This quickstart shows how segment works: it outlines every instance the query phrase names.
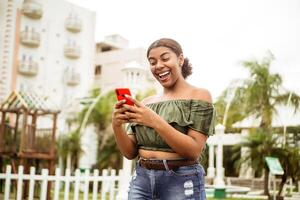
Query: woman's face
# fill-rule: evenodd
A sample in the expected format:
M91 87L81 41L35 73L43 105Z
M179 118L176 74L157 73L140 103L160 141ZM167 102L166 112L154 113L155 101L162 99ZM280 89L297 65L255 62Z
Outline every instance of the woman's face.
M157 47L152 49L151 49L148 56L148 60L150 64L151 71L155 78L159 81L162 86L167 88L170 87L174 86L174 85L178 79L179 78L183 78L182 74L181 73L181 67L184 61L183 56L182 54L178 56L170 49L166 47Z

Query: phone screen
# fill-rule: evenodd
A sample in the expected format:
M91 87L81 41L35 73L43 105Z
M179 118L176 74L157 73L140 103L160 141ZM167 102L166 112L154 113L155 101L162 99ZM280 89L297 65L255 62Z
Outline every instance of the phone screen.
M130 95L131 97L131 93L129 89L130 88L119 88L115 89L115 90L117 97L118 101L125 99L126 100L125 104L132 105L134 105L134 103L125 97L125 93L126 95Z

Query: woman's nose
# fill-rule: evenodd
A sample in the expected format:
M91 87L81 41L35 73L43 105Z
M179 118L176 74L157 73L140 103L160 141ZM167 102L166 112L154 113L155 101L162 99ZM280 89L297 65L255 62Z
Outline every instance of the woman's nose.
M162 61L157 61L156 65L156 69L159 69L164 67L164 66Z

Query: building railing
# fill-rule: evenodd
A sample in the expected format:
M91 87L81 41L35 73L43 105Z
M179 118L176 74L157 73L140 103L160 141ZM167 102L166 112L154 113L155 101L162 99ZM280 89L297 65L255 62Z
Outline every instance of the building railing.
M21 34L21 43L26 46L34 47L38 47L40 44L40 33L39 33L35 31L22 31Z
M71 86L75 86L79 84L81 80L80 78L80 74L77 72L72 71L68 71L66 77L67 75L66 81L67 85Z
M23 14L28 17L34 19L39 19L41 18L43 14L42 5L35 0L25 0L22 6L22 10L21 8Z
M38 128L38 130L35 126L31 125L27 125L27 130L26 137L24 137L24 142L22 150L23 151L27 153L50 153L50 151L49 147L51 144L51 139L52 129L50 128Z
M80 58L81 54L81 49L78 45L70 44L66 44L64 48L64 55L69 58L74 59Z
M70 16L66 19L65 24L65 26L67 30L71 32L76 33L80 32L82 29L82 22L79 18L71 16Z
M23 75L30 76L34 76L38 74L38 63L33 61L24 60L20 60L18 64L18 72Z

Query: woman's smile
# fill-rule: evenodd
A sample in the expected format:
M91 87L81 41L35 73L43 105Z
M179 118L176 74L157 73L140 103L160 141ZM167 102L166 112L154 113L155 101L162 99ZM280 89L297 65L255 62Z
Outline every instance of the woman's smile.
M168 80L171 74L170 70L163 72L158 74L159 80L162 82L164 82Z

